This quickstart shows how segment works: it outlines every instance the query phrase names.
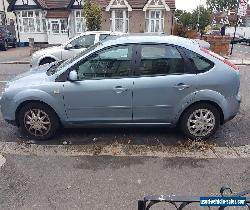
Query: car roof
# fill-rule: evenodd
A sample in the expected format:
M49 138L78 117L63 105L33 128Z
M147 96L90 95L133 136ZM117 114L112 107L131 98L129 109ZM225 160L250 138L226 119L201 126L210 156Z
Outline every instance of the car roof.
M105 31L88 31L84 32L80 35L93 34L127 34L125 33L119 32Z
M106 40L102 41L102 45L106 47L107 46L123 44L139 44L143 43L148 44L152 43L157 44L168 44L175 45L193 50L199 49L199 44L194 40L189 39L170 35L171 36L163 35L155 35L139 34L141 35L135 34L130 34L126 35L110 38Z

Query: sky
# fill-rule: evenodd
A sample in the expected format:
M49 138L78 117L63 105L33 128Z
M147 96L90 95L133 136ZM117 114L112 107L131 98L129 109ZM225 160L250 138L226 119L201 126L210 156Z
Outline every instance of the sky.
M176 8L179 9L190 11L191 11L196 8L199 4L201 1L201 4L205 4L206 0L176 0Z

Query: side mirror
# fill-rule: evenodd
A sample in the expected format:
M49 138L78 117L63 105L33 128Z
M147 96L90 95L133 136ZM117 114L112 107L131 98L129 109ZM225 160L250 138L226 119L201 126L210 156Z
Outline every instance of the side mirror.
M68 50L73 49L73 45L72 44L68 44L65 46L65 50Z
M72 70L71 72L70 70L69 76L69 80L72 81L77 81L78 79L78 74L76 70Z

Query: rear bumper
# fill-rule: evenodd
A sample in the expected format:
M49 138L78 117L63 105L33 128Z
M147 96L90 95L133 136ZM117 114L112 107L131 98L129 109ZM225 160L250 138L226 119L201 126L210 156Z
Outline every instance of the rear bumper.
M238 94L237 96L231 97L228 99L228 105L224 113L224 123L225 123L235 118L238 113L240 109L240 105L242 101L241 96Z

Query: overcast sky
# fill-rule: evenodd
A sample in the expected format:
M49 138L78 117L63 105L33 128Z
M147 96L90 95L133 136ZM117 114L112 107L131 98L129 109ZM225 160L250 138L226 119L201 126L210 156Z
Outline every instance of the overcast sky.
M205 0L176 0L176 8L179 9L190 11L191 11L196 8L199 4L200 1L202 5L203 4L207 1Z

